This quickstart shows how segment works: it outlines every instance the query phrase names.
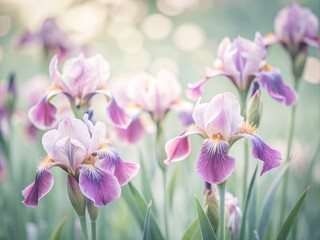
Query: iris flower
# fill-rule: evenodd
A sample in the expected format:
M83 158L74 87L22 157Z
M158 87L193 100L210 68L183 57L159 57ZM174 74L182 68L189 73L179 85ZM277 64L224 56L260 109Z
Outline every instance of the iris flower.
M123 162L118 153L105 139L105 128L103 124L99 122L95 125L88 119L88 115L84 114L84 122L75 118L67 118L60 123L57 129L51 130L47 132L43 135L42 142L44 148L48 155L40 163L36 174L35 181L33 182L22 191L24 198L23 203L30 207L35 207L40 199L44 197L51 189L54 183L54 179L50 171L52 167L60 167L78 182L80 189L84 196L93 201L95 207L101 207L115 200L120 196L121 190L120 186L123 186L135 176L139 168L138 164L130 162Z
M144 73L139 74L128 81L126 79L119 82L114 87L114 92L120 106L124 107L129 112L132 114L134 119L127 129L116 129L117 137L129 143L134 143L141 139L146 131L146 128L142 116L143 113L147 113L155 123L161 121L170 110L175 110L181 112L186 112L192 108L192 104L180 98L181 92L181 87L176 77L168 71L164 70L161 70L154 76Z
M204 84L211 78L223 75L229 78L234 84L240 92L245 92L247 94L253 81L257 78L262 86L267 90L268 94L278 102L283 102L287 105L293 105L297 100L297 96L296 92L283 82L281 75L279 70L272 67L266 63L266 50L261 35L257 32L254 41L239 37L232 41L228 38L224 38L219 45L217 53L217 58L215 61L214 68L208 68L205 78L193 84L189 84L187 93L190 98L198 98L204 90Z
M280 42L291 55L293 58L300 52L305 50L309 45L320 49L320 41L319 36L317 36L319 22L316 16L310 9L302 7L296 3L291 3L279 11L275 18L274 25L275 34L269 34L265 39L265 43L269 45L276 42Z
M235 142L241 138L246 138L251 140L253 146L252 155L259 160L263 161L263 165L261 175L270 170L280 165L281 156L280 152L269 147L261 138L257 133L257 129L244 121L240 113L240 105L232 93L227 92L213 97L209 103L197 103L194 109L193 116L195 124L191 126L179 136L168 141L165 147L167 158L164 163L168 164L185 159L189 155L191 150L190 145L189 135L194 134L200 135L204 140L199 157L196 163L196 170L203 180L212 184L220 184L227 180L235 169L235 159L228 154L229 149Z
M18 40L17 47L23 47L28 46L32 44L41 44L46 54L50 54L50 56L57 54L60 59L65 58L72 55L77 54L85 50L85 47L74 44L70 39L66 33L62 31L54 19L50 18L44 21L41 27L38 31L32 32L27 31L22 34Z
M125 128L130 124L131 119L117 104L111 93L105 85L110 73L109 63L99 54L89 58L85 58L81 53L78 57L69 59L64 65L62 73L58 70L58 60L57 56L53 57L50 64L50 76L52 80L52 85L48 89L46 93L37 104L30 109L28 114L31 121L38 129L51 129L56 123L56 114L57 110L51 101L56 95L65 95L69 100L72 106L77 109L88 108L92 97L97 94L103 94L108 102L107 112L112 122L117 126L121 128Z

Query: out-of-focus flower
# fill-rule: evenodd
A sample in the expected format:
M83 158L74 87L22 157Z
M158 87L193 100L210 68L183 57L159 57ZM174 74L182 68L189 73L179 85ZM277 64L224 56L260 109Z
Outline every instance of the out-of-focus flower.
M138 164L130 162L123 162L117 152L105 139L105 128L103 124L99 122L95 125L88 119L88 115L84 114L84 122L75 118L67 118L60 123L57 129L51 130L44 134L42 140L42 144L48 155L40 162L34 182L25 188L22 192L24 198L23 203L30 207L35 207L40 199L46 195L51 189L54 182L53 177L50 171L52 167L58 166L67 172L71 178L79 183L80 190L84 196L93 201L95 207L101 207L117 199L120 195L121 190L120 186L124 185L135 176L139 168Z
M232 240L237 240L240 232L240 229L242 217L242 212L239 206L238 199L229 192L226 192L225 199L226 212L227 216L226 218L227 222L226 227L230 229L232 236Z
M39 129L47 129L53 127L56 123L56 114L57 110L51 101L55 96L62 94L68 98L74 110L75 109L79 109L88 108L90 100L95 94L103 94L108 102L107 112L112 122L119 127L124 128L130 124L131 120L129 116L119 107L111 93L105 84L110 74L109 64L100 54L86 59L81 53L78 57L69 59L64 65L62 73L58 70L58 60L57 56L53 57L50 64L50 76L53 82L51 87L49 87L46 93L38 103L29 110L29 117L32 123Z
M23 33L21 37L19 38L17 43L17 47L24 47L33 44L41 44L46 54L50 56L57 54L60 59L64 58L69 55L70 56L85 51L85 47L77 45L71 42L66 33L62 32L54 19L46 19L43 23L39 31L35 32L28 32Z
M265 38L263 43L267 46L277 42L280 42L284 48L288 51L291 57L293 73L295 77L295 82L301 78L306 63L307 55L307 50L309 46L320 48L320 36L317 35L319 22L317 18L310 9L301 7L298 3L291 3L279 11L275 19L274 24L275 34L268 34Z
M204 89L204 84L211 78L223 75L229 78L234 84L240 92L247 94L251 85L255 78L259 79L260 83L267 91L272 98L279 102L283 102L287 105L293 105L297 100L297 96L296 92L283 82L281 75L279 70L271 67L270 65L266 63L266 50L261 35L257 32L254 41L239 37L232 41L228 38L223 39L218 48L217 58L214 64L214 69L208 67L206 77L199 81L193 84L189 84L189 88L187 92L188 96L195 99L200 96Z
M8 79L8 82L2 83L0 83L0 138L2 138L5 140L9 138L10 132L10 120L11 116L13 113L15 108L16 98L17 96L15 82L15 78L13 74L11 74Z
M125 139L130 143L133 143L139 140L145 133L145 128L141 116L142 113L148 113L155 123L162 121L167 113L172 110L183 111L188 111L193 107L189 102L185 101L180 98L181 92L181 87L176 77L171 73L165 70L160 70L155 77L145 73L140 74L128 81L122 81L115 85L114 91L115 95L119 101L120 106L124 106L127 111L132 113L134 119L127 129L116 129L118 135Z
M193 134L197 134L205 139L202 145L200 155L196 164L196 170L205 182L219 184L227 180L234 170L235 166L235 159L227 154L231 145L241 138L247 138L252 141L253 148L252 153L254 157L264 162L261 175L275 167L279 166L281 158L280 152L269 147L257 134L257 129L246 122L243 121L243 117L240 114L240 105L232 93L227 92L213 97L210 102L201 104L198 101L193 113L193 117L195 124L191 126L179 136L168 141L165 148L166 150L167 158L165 161L166 164L182 160L188 156L191 150L190 145L189 135Z
M255 82L253 87L250 99L249 99L246 111L247 121L252 124L256 126L259 126L260 121L262 113L262 109L261 94L260 88L258 82Z
M320 49L320 41L317 35L318 27L319 23L317 18L310 9L302 7L296 3L291 3L279 11L276 17L274 22L274 26L275 34L269 34L265 39L265 43L269 45L276 42L280 42L291 55L293 58L301 51L305 51L307 46L312 46Z
M5 161L3 156L0 151L0 182L2 182L5 178L7 174L7 170Z

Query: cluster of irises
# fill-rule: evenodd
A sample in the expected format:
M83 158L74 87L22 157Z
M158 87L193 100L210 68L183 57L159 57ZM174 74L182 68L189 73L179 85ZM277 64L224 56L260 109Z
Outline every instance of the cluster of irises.
M21 47L34 41L42 41L47 54L57 53L50 62L49 71L51 83L43 94L34 101L28 113L28 117L33 126L32 132L37 129L46 131L42 137L42 145L47 154L39 163L34 181L22 191L23 203L29 207L36 207L38 203L53 187L54 179L50 169L57 166L66 172L69 198L80 219L84 239L88 238L85 215L87 210L93 223L98 219L98 209L118 199L121 194L121 188L139 173L139 163L124 161L108 137L105 123L95 121L95 111L93 97L98 94L104 97L105 113L108 118L108 130L114 132L118 141L129 144L136 144L148 131L148 123L153 123L157 132L157 159L164 178L169 164L186 159L191 152L190 135L195 134L202 137L203 141L195 167L196 172L203 181L205 186L204 199L207 214L214 230L220 240L225 239L225 227L230 230L232 239L237 239L240 232L242 214L237 198L225 190L229 178L235 170L237 156L232 156L228 151L239 140L243 138L248 139L252 144L252 156L262 162L261 175L279 166L282 159L281 153L263 141L258 132L258 128L262 114L260 85L275 100L290 107L296 104L298 100L297 86L304 68L309 46L320 48L320 41L317 35L318 21L311 11L296 4L290 4L279 12L275 20L275 33L264 37L257 32L253 41L239 36L233 40L225 37L218 46L217 55L213 66L207 68L204 78L197 82L189 84L186 93L190 101L181 99L182 89L177 78L167 70L162 70L155 76L145 73L130 76L117 82L112 89L106 84L110 74L110 64L99 54L89 57L81 53L75 57L66 57L86 50L83 46L72 47L53 20L47 20L38 33L25 33L17 45ZM268 47L278 41L291 56L295 85L292 89L283 79L280 70L273 67L266 61ZM13 108L12 104L15 93L13 76L7 85L0 85L0 129L1 149L6 149L5 145L9 135L8 131ZM201 99L201 93L211 91L206 87L207 80L223 75L233 82L240 100L232 92L225 92L212 97L210 101L204 103ZM180 135L163 143L163 124L167 113L172 110L177 110L186 129ZM5 151L0 151L0 182L4 179L6 174ZM208 215L215 211L216 222ZM169 228L165 225L166 237L169 238ZM66 59L61 70L59 65ZM192 100L197 100L193 108ZM93 239L95 229L91 229ZM216 187L220 190L217 194Z

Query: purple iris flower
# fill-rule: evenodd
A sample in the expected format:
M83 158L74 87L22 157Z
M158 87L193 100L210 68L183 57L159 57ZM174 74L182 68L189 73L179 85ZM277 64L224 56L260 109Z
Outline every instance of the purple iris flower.
M232 144L241 138L247 138L252 141L253 148L252 152L253 156L263 162L262 174L280 165L281 156L280 152L269 147L261 138L257 133L257 129L248 123L243 121L243 118L240 113L240 105L232 93L228 92L213 97L209 103L197 103L194 109L193 116L195 124L191 126L179 136L168 141L165 147L167 156L165 163L167 164L185 159L189 154L191 150L190 145L189 135L193 134L197 134L204 138L200 154L196 164L196 170L203 180L209 183L219 184L227 180L235 169L235 159L227 154Z
M54 183L54 179L50 171L52 167L58 166L64 170L79 183L80 189L84 196L93 201L95 207L101 207L115 200L120 196L121 190L120 186L124 185L135 176L139 168L138 164L130 162L123 162L118 153L105 139L105 128L103 124L99 122L95 125L88 119L88 115L84 114L84 121L74 118L67 118L60 123L57 129L51 130L47 132L43 135L42 142L44 148L48 155L40 163L36 174L35 181L33 182L22 191L24 198L23 202L26 206L35 207L40 199L46 195L51 189Z
M42 44L44 50L51 56L57 54L59 57L59 59L62 59L69 55L70 56L75 54L79 54L81 52L86 50L85 47L76 45L77 44L72 43L67 34L62 31L54 19L48 19L43 22L41 27L38 31L34 32L26 32L22 34L17 43L17 47L23 47L32 44Z
M229 192L226 192L225 199L226 212L227 218L227 222L226 227L230 229L232 236L232 240L237 240L240 232L240 228L242 219L242 212L239 206L238 200L234 195Z
M50 64L50 76L53 82L51 87L49 87L46 93L35 106L30 109L28 114L31 122L39 129L49 129L56 125L56 117L57 109L51 102L54 97L61 94L66 95L73 107L80 109L89 107L89 102L94 95L99 94L103 94L108 102L107 112L112 122L117 126L121 128L125 128L130 124L131 119L122 108L120 108L106 85L106 82L110 73L109 64L100 54L86 59L81 53L78 57L69 59L64 65L62 73L58 70L58 60L57 56L53 57Z
M129 143L134 143L140 140L146 132L146 128L142 116L143 113L147 113L155 123L162 120L169 111L174 110L181 112L187 112L192 108L192 104L180 98L182 90L178 80L171 72L165 70L161 70L154 76L144 73L139 74L129 79L121 80L118 84L114 86L114 92L120 105L124 107L129 112L131 112L134 118L130 125L125 129L115 129L117 133L117 137ZM187 116L183 116L184 121Z
M232 81L239 91L248 93L250 87L255 78L259 80L261 84L267 91L272 98L279 102L283 102L287 105L293 105L297 100L297 96L296 92L283 82L281 75L279 70L271 67L270 65L266 63L266 50L260 33L256 33L254 41L239 37L232 41L228 38L223 39L218 47L217 58L215 61L214 68L208 68L207 71L206 77L199 81L193 84L189 84L187 93L189 97L195 99L199 97L204 89L204 84L211 78L223 75L227 77Z
M305 50L309 45L320 49L320 39L317 35L319 22L316 16L310 9L302 7L296 3L291 3L279 11L275 18L274 25L275 34L269 34L265 39L266 46L276 42L280 42L288 51L293 58L300 52Z

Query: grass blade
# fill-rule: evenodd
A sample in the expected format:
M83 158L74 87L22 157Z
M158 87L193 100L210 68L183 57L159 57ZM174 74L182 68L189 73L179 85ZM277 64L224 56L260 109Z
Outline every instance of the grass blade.
M60 239L60 235L63 228L66 222L68 217L66 216L64 216L60 221L58 225L55 228L50 237L50 240L58 240Z
M169 184L169 205L171 209L172 207L173 201L173 197L177 184L177 182L180 170L180 166L178 165L177 165L174 170L172 176L171 180Z
M150 217L152 201L150 201L147 207L147 209L145 219L143 233L143 240L151 240L152 238L151 239L150 228Z
M293 208L285 221L282 226L276 239L277 240L285 240L287 237L291 228L293 225L296 219L299 212L301 206L308 192L309 188L309 185L304 191Z
M200 233L199 222L198 218L194 220L188 227L182 238L182 240L195 240L200 238Z
M213 229L206 215L201 206L197 197L195 196L196 205L197 209L198 217L201 231L202 239L205 240L211 240L216 239L216 237Z
M256 167L250 182L249 188L246 196L245 203L244 207L242 220L240 232L239 238L240 240L245 239L246 225L246 216L248 211L249 203L251 196L251 195L253 188L256 177L256 175L258 167Z
M263 206L263 208L259 223L258 232L260 237L263 238L270 216L271 213L273 208L273 204L275 199L276 192L284 175L288 169L289 165L287 164L279 174L273 182L266 196Z

